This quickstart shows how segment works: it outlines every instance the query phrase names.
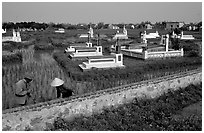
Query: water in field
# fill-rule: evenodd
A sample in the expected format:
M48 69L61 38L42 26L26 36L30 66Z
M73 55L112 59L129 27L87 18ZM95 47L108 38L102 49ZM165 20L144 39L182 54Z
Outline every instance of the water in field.
M65 85L69 87L72 87L73 83L71 86L70 80L63 71L57 64L57 63L52 57L52 53L56 51L35 51L32 46L30 47L31 48L19 50L23 53L23 62L21 63L17 63L9 64L5 66L2 66L2 106L3 110L6 109L16 107L14 96L15 88L15 83L26 75L30 75L33 79L33 81L30 86L32 90L32 97L33 98L29 99L29 104L30 104L47 101L56 98L56 92L55 88L51 87L50 84L52 80L56 77L60 78L65 81Z

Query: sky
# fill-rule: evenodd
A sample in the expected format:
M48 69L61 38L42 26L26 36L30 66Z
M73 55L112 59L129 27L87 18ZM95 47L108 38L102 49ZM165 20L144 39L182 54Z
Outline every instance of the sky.
M139 23L143 21L149 21L153 23L157 22L168 21L179 21L188 23L191 22L198 22L202 21L202 2L2 2L2 22L28 22L32 21L37 22L43 22L47 23L51 22L58 23L68 23L72 24L85 23L97 23L101 22L108 23Z

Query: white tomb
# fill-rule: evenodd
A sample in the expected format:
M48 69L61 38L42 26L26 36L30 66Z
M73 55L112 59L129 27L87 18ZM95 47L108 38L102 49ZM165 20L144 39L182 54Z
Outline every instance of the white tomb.
M192 36L194 35L183 35L183 31L182 30L180 39L183 40L193 40L196 39Z
M117 31L117 32L113 38L112 37L113 40L120 39L128 39L126 27L125 29L125 25L123 28L123 33L119 33L119 31Z
M91 39L92 37L93 39L93 33L94 35L93 29L90 25L90 30L89 28L88 34L82 34L78 37L81 38L88 38L90 34Z
M2 29L2 34L5 34L6 33L6 29Z
M196 39L192 36L194 35L183 35L183 31L180 32L182 33L178 35L174 33L174 30L172 33L172 36L170 37L174 38L178 38L182 40L193 40Z
M183 48L182 48L179 50L169 49L169 36L168 34L166 35L162 35L161 40L161 42L159 47L159 45L157 46L148 46L140 48L138 47L139 48L134 47L126 49L121 49L121 53L124 55L138 58L145 59L157 58L172 57L183 56ZM160 45L164 45L165 46L162 46Z
M79 47L74 49L76 50L72 53L70 55L71 58L79 57L83 57L98 56L103 56L102 51L102 46L95 46L93 47Z
M76 48L80 48L81 46L81 48L88 47L92 47L92 43L88 42L84 43L80 43L72 44L64 50L66 51L64 52L74 52Z
M10 41L17 42L21 42L21 38L20 33L19 31L16 32L13 28L13 36L2 37L2 42Z
M89 70L95 68L110 68L125 67L123 64L123 55L121 54L113 54L115 53L112 54L108 56L93 57L89 57L87 61L82 63L83 64L79 64L79 67L84 71Z
M65 33L65 30L63 28L59 28L59 29L54 32L56 33Z
M153 38L159 38L160 36L157 30L155 33L151 33L147 34L145 30L143 34L140 35L142 35L141 38L143 39L144 38L148 39Z

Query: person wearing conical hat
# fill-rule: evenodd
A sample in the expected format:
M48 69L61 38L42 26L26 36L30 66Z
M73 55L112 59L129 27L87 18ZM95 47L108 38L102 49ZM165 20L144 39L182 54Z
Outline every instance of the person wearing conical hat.
M32 96L30 95L31 89L29 87L30 83L32 82L32 78L28 77L26 77L20 80L16 83L15 94L15 100L16 104L23 106L27 104L28 98Z
M51 82L51 86L54 87L56 87L57 93L57 98L60 98L62 94L62 98L64 98L72 96L74 94L72 90L67 88L67 87L64 86L64 81L58 78L56 78Z

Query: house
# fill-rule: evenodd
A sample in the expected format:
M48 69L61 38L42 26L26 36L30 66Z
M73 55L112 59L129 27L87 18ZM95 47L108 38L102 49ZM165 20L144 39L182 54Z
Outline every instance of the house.
M123 28L123 33L119 33L119 31L117 31L117 32L112 39L114 40L121 39L128 39L126 27L125 29L125 25Z
M170 30L183 27L184 26L184 22L166 22L166 28L164 29L169 30Z

